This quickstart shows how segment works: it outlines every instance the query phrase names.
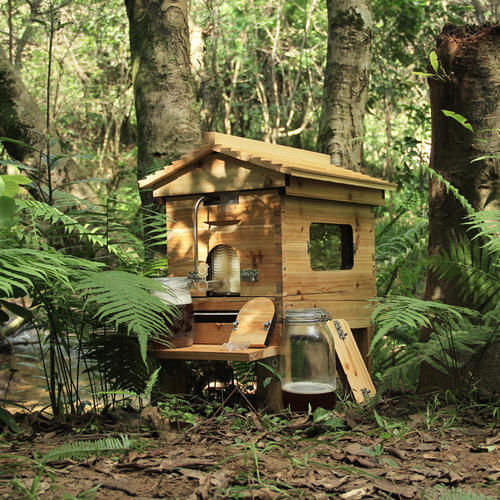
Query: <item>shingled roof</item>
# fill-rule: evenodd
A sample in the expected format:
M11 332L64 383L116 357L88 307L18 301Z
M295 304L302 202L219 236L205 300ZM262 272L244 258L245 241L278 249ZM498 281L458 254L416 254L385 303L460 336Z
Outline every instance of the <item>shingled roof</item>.
M395 184L363 174L332 165L328 155L280 145L273 144L209 131L205 135L203 144L197 149L185 155L171 164L139 181L139 187L153 189L169 183L187 172L200 161L210 154L216 152L252 164L278 172L292 176L336 183L360 186L374 189L395 190Z

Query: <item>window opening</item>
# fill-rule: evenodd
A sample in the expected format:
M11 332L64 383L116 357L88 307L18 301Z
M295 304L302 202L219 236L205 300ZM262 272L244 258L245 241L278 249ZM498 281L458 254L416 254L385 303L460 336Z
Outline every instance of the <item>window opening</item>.
M312 270L316 271L329 270L343 270L352 269L354 261L353 229L351 225L343 224L315 223L310 224L310 239L309 243L310 263Z

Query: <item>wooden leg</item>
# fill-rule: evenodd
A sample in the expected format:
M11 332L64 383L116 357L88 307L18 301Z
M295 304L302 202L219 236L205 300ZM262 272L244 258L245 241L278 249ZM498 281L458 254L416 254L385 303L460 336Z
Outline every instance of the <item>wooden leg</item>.
M278 378L275 374L279 371L279 356L266 358L256 364L257 388L257 399L259 406L267 408L273 412L277 412L282 409L281 386Z
M158 362L161 367L157 384L158 389L157 393L182 394L186 394L186 377L185 360L158 360Z

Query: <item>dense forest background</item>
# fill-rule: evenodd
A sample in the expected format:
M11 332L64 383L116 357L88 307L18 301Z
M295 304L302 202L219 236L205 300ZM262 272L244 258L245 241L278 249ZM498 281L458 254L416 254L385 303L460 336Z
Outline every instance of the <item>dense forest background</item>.
M17 218L8 222L3 233L10 246L40 250L73 249L64 254L106 264L108 269L144 270L143 260L149 255L140 239L145 222L137 187L137 123L134 106L133 77L136 69L131 63L126 5L118 0L53 2L40 0L9 0L1 3L0 36L2 49L50 126L52 140L60 155L47 160L55 183L42 198L59 212L19 202ZM363 141L363 172L395 182L399 188L377 212L378 286L380 296L405 296L409 301L392 304L393 316L385 319L375 340L387 339L374 345L376 379L392 386L415 388L419 361L437 347L434 343L424 352L419 342L420 327L429 325L426 317L445 314L416 302L424 297L427 261L429 164L431 133L429 92L425 74L438 67L432 57L436 37L446 24L480 24L499 15L497 2L438 0L372 0L371 5L374 19L370 83ZM202 131L212 130L316 151L322 99L328 27L327 2L316 0L230 0L193 0L189 3L192 83L195 95L195 112L200 118ZM69 303L47 304L47 297L55 301L54 292L37 287L32 299L47 307L44 320L55 337L71 326L82 341L89 331L75 327L75 319L64 315ZM446 339L455 331L464 333L479 321L471 310L453 310L444 320ZM30 172L2 149L2 173ZM498 321L492 331L495 306L475 309L477 314L490 314L482 331L498 336ZM68 284L82 268L66 260L57 278ZM409 309L416 313L405 323L395 324L394 315ZM444 349L444 366L458 370L458 360ZM80 289L98 289L96 283L79 274ZM32 267L26 273L38 271L46 286L48 273L24 256ZM47 375L52 378L52 404L57 407L56 370ZM100 318L113 319L115 325L123 326L125 320L99 310ZM33 228L33 214L46 223ZM6 286L3 290L8 299L17 294ZM53 323L54 313L61 313L61 326ZM87 346L88 352L97 357L98 348ZM88 273L102 270L89 264ZM83 318L97 317L83 310ZM87 306L99 302L94 298L86 301ZM46 347L55 355L55 343ZM146 331L142 323L135 334ZM497 285L492 298L499 297ZM493 283L498 275L490 272Z

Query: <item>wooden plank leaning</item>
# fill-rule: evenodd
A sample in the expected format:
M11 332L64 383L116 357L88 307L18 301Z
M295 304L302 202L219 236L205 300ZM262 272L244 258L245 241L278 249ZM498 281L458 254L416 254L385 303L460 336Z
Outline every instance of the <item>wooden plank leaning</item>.
M335 350L354 397L357 402L362 402L374 396L376 391L369 373L367 369L347 321L340 319L333 319L328 322L328 326L334 337Z

